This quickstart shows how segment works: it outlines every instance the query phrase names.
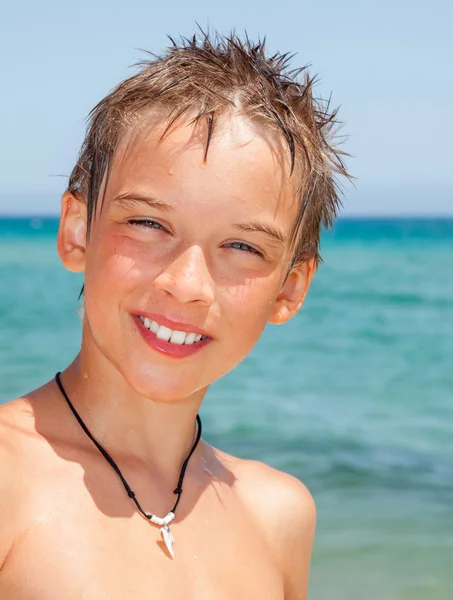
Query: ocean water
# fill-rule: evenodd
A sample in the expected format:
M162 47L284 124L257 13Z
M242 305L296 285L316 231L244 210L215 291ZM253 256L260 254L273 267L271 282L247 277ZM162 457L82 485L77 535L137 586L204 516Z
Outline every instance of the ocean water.
M318 509L318 524L312 563L309 600L452 600L453 588L453 220L340 220L332 233L324 233L321 249L324 261L316 275L301 313L286 326L268 328L253 353L234 371L212 386L203 408L205 438L214 445L239 456L259 459L300 477L314 494ZM78 350L81 328L76 313L81 277L65 271L59 264L55 248L56 220L32 218L0 220L0 403L38 386L67 364Z

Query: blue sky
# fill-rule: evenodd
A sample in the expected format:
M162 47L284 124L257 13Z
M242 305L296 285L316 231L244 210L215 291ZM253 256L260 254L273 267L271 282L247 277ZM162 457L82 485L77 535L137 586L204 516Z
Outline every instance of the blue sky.
M2 9L0 28L0 63L2 78L0 101L0 212L57 213L60 196L74 162L83 136L85 115L116 83L133 72L129 67L142 56L140 48L159 51L167 45L166 35L193 35L196 21L225 33L234 28L240 33L246 30L251 38L266 35L270 51L297 52L293 66L309 63L320 78L318 93L327 97L331 91L334 105L341 105L340 116L345 123L344 133L350 136L345 148L355 156L348 163L357 180L356 189L347 187L344 215L453 215L452 134L453 77L452 2L395 0L368 1L346 0L261 2L192 0L188 2L147 2L140 0L79 0L75 2L27 1L8 3Z

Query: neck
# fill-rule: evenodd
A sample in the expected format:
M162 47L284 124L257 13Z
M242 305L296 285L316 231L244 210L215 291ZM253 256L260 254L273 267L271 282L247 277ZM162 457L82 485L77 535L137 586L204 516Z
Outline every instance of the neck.
M171 485L175 485L183 462L190 451L196 436L196 417L206 389L186 398L169 402L157 402L136 393L128 384L120 372L103 357L86 356L83 351L61 375L61 380L67 394L78 413L96 440L116 457L140 462L157 473ZM94 447L81 428L80 435L84 443Z

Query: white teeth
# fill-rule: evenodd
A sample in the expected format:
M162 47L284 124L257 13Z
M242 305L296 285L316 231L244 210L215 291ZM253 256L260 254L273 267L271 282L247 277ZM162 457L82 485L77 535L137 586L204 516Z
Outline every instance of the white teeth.
M156 336L157 338L165 341L169 341L172 334L172 330L162 325L160 325L158 331L157 329Z
M179 345L190 345L199 341L204 337L200 334L181 332L183 331L172 330L167 327L158 324L157 322L146 317L140 316L140 319L147 329L151 330L155 334L158 339Z
M193 344L195 340L196 336L196 334L194 333L188 333L185 339L185 344L188 345Z
M177 331L173 331L171 335L170 342L175 344L180 345L184 344L186 337L186 336L185 332Z

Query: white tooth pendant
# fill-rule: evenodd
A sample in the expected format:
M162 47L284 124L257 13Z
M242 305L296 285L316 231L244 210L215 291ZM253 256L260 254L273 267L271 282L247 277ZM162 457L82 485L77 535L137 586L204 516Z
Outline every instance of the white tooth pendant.
M175 515L171 510L166 516L162 518L155 515L150 515L150 520L154 523L161 526L160 531L161 531L163 540L165 544L170 555L173 557L175 556L173 549L174 538L170 531L169 525L175 517Z
M168 525L164 525L161 529L163 540L165 544L170 555L173 557L175 556L173 549L173 547L174 539L172 534Z

